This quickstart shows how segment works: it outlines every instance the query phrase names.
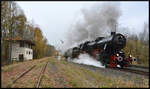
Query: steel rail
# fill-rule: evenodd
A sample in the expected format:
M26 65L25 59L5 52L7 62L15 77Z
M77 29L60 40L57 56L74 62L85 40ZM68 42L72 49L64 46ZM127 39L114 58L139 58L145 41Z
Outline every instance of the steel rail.
M13 83L14 83L19 79L25 75L27 73L32 70L35 66L34 64L33 66L29 68L29 69L25 71L14 80Z
M45 65L44 67L43 65L42 71L41 69L40 75L36 88L39 88L43 75L45 70L48 63L48 61Z
M138 70L131 69L125 68L112 68L108 67L108 68L116 70L118 70L126 72L134 73L146 76L149 76L149 72Z
M149 67L142 66L134 65L128 65L128 67L133 67L138 68L149 69Z

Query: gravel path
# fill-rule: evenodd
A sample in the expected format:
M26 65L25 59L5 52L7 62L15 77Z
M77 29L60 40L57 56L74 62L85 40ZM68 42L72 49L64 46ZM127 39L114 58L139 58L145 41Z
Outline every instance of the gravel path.
M58 88L59 87L63 88L67 88L68 86L66 85L68 85L65 78L63 77L59 71L60 70L56 67L55 63L52 62L48 64L48 68L49 66L48 71L50 73L47 73L51 76L49 76L54 82L55 80L55 82L54 86Z

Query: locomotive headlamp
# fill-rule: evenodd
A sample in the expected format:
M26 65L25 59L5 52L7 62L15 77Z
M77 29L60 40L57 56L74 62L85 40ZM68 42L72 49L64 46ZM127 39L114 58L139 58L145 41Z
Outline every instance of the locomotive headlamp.
M119 54L115 54L118 56L119 56Z

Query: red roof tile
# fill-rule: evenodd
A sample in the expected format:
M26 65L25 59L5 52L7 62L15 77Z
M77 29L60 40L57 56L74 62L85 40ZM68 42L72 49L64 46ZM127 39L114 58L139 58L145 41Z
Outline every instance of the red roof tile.
M16 37L12 39L7 38L4 40L12 40L19 41L23 41L28 43L32 45L34 45L34 43L29 40L26 40L19 36Z

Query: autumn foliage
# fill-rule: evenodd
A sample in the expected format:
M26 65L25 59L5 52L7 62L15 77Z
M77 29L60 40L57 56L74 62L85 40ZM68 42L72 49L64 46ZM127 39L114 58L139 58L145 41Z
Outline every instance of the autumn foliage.
M1 38L2 46L2 64L10 64L11 62L11 53L12 43L10 42L6 42L6 40L4 39L9 38L7 39L18 37L18 36L26 40L28 40L32 41L35 45L33 47L33 58L36 59L41 58L47 56L53 55L54 50L55 52L55 47L49 44L48 43L47 39L43 36L42 32L43 28L41 31L40 27L36 26L32 23L27 21L27 19L23 11L15 2L11 1L2 1L1 4L2 8L1 9L1 23L2 39Z

